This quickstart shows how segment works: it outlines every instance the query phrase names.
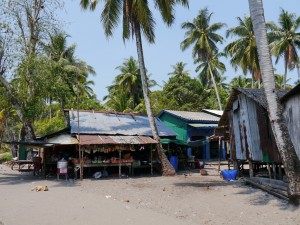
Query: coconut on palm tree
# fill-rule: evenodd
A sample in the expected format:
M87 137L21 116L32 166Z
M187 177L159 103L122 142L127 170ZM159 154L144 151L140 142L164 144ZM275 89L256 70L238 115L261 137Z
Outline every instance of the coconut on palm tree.
M286 85L287 75L287 69L292 70L299 61L297 51L300 47L300 15L298 18L295 13L290 13L281 8L281 12L279 16L279 26L272 22L267 26L270 31L268 34L269 41L272 54L276 57L276 65L281 57L285 58L284 59L284 66L285 70L284 77L284 89Z
M216 32L226 25L223 23L216 23L210 24L210 21L213 14L209 12L207 8L203 8L205 9L200 10L199 15L191 22L184 22L181 27L187 30L185 34L185 39L181 43L181 48L184 52L188 47L193 46L192 54L194 58L196 63L203 62L207 64L210 74L211 79L214 85L215 90L220 110L222 110L222 107L220 99L213 72L213 68L210 67L210 63L218 51L217 43L223 43L223 37Z
M283 110L275 91L275 80L270 51L268 43L262 0L249 0L250 13L254 31L256 38L259 57L259 61L264 88L264 92L266 97L268 113L270 121L272 121L271 126L275 138L276 144L284 165L285 172L287 176L289 184L288 185L288 189L289 201L294 204L299 205L300 203L300 163L290 137L282 112Z
M252 76L252 88L254 88L254 80L257 80L260 85L261 78L258 57L256 42L255 36L254 34L252 22L250 16L245 16L244 19L237 17L238 22L238 26L231 28L226 31L226 37L238 37L238 39L228 44L224 49L225 53L231 57L230 63L236 70L239 66L245 75L249 71Z
M112 36L113 30L119 23L119 18L122 17L123 37L124 41L129 39L135 37L138 59L140 68L143 92L146 109L148 116L153 137L158 142L157 146L159 158L161 159L163 175L170 175L175 174L175 170L171 165L163 152L154 117L151 107L147 78L142 45L142 33L147 41L150 43L154 43L155 39L154 26L155 28L155 21L149 6L148 1L144 0L135 1L129 0L106 0L101 14L101 21L104 27L105 34L108 36ZM178 3L188 7L188 0L165 1L157 0L153 0L155 6L159 11L165 23L169 26L174 22L174 6ZM85 9L95 10L99 0L81 0L81 6Z

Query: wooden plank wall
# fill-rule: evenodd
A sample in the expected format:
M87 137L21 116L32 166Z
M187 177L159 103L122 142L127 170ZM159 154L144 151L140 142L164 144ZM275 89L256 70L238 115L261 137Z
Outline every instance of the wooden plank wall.
M286 120L289 133L294 146L298 157L300 160L300 94L297 94L292 96L285 102L284 113L285 120Z

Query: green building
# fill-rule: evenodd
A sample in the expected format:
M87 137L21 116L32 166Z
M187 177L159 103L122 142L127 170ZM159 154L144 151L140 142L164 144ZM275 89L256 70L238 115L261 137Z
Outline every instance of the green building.
M210 137L214 135L214 131L223 112L218 110L203 110L199 112L181 111L169 110L162 110L158 116L161 121L167 126L177 133L176 139L185 143L192 149L192 154L196 156L196 158L207 160L219 158L218 157L219 146L218 141L211 141ZM225 148L222 147L221 158L225 158Z

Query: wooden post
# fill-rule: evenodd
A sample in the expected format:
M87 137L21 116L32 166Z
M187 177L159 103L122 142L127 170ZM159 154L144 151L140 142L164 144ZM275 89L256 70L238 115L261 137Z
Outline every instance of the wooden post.
M153 159L152 150L153 152L152 146L154 145L151 144L150 150L151 164L151 177L153 174Z
M253 177L254 176L253 167L252 160L249 160L249 173L250 177Z
M276 174L276 166L274 162L273 162L272 166L273 172L273 178L276 179L277 179Z
M119 178L121 178L121 150L119 150Z
M238 164L237 160L233 160L233 166L235 170L238 170Z
M281 164L278 164L278 168L279 178L281 181L283 179L282 172Z
M220 159L221 155L220 157L221 151L221 138L219 135L219 142L218 157L218 172L220 172L220 171L221 157Z
M271 172L270 165L271 164L267 163L267 167L270 180L272 177Z

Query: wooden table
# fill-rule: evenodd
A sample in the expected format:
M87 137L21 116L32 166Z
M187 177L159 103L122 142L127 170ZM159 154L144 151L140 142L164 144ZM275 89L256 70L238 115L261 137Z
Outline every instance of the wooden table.
M18 170L22 170L20 169L22 168L26 165L28 165L28 169L31 169L29 168L33 165L33 161L31 160L13 160L11 166L12 171L14 167L14 165L18 164L16 165L18 165Z

